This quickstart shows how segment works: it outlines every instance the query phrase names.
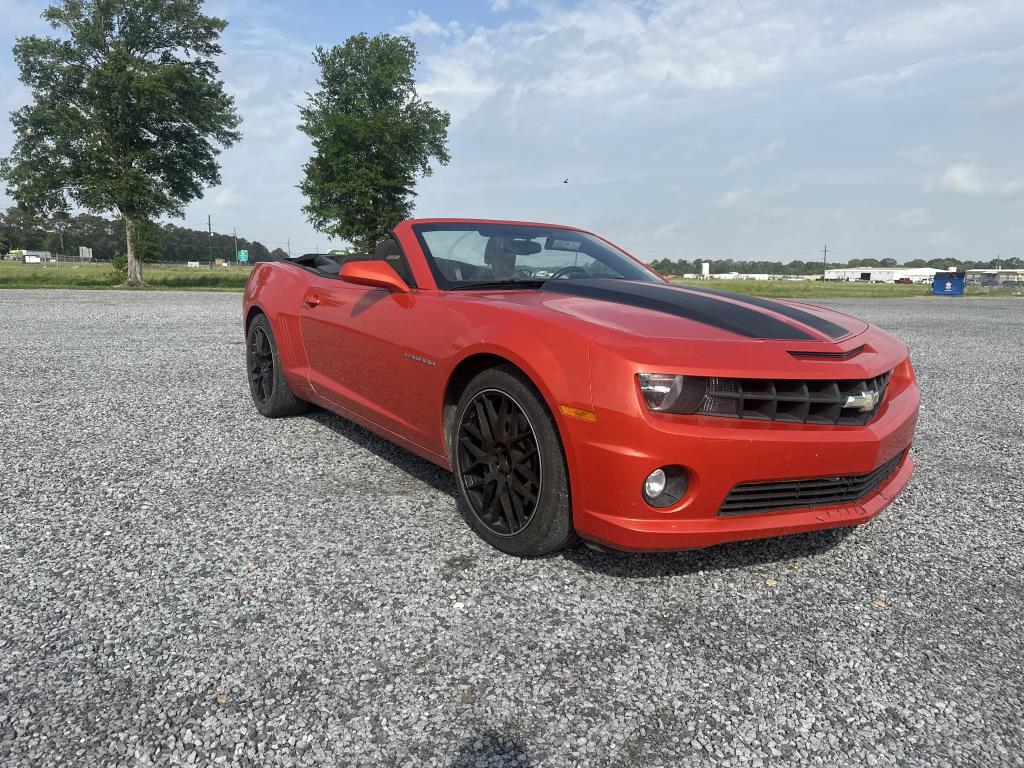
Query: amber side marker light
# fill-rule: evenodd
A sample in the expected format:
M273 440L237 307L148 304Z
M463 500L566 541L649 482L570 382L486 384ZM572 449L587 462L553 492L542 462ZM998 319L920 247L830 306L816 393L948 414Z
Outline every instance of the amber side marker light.
M594 412L561 404L559 407L562 414L585 421L592 422L596 422L597 418Z

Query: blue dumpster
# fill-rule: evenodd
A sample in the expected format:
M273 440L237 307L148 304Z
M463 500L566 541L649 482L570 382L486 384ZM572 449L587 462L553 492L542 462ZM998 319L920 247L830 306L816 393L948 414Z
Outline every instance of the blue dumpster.
M963 296L965 292L965 272L939 272L934 275L932 289L932 295L939 296Z

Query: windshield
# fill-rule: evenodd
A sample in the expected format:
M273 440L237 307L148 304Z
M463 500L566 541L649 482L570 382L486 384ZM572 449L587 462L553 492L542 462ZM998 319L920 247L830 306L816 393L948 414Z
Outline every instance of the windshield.
M659 278L616 248L589 234L566 229L497 224L444 223L414 225L414 230L440 289L451 290L474 287L537 285L549 279L605 278L659 282Z

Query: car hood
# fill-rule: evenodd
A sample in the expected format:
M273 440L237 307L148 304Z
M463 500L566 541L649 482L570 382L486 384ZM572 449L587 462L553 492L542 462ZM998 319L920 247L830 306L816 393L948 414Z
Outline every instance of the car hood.
M773 300L694 287L675 286L664 283L603 279L551 280L538 291L507 292L500 297L503 302L533 305L572 317L589 325L594 336L604 331L651 339L740 341L778 341L797 346L837 345L864 332L869 326L862 321L839 312L791 301Z

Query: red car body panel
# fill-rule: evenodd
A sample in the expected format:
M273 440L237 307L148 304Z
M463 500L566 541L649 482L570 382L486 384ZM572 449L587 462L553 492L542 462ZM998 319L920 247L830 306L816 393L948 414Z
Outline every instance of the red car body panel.
M287 381L296 395L352 420L450 470L445 423L446 394L458 367L481 354L505 359L519 368L540 391L558 427L567 462L574 526L582 537L616 548L631 550L673 550L863 523L877 515L908 482L913 465L910 455L920 396L905 344L886 332L835 311L788 302L779 303L843 325L849 332L838 340L766 307L758 311L806 331L811 340L756 340L689 319L642 308L542 290L439 290L412 228L415 223L496 223L482 220L434 219L404 222L393 230L408 262L415 287L407 293L345 282L283 262L257 264L243 297L246 326L255 312L266 313L274 332ZM893 371L884 401L867 425L840 427L654 413L647 408L637 385L636 373L675 373L721 377L796 379L866 379ZM866 474L897 455L900 466L874 493L855 504L728 517L717 516L720 505L735 484ZM665 509L650 507L640 491L646 474L665 464L681 464L689 474L689 488L679 503ZM563 407L595 413L593 421L566 416Z

